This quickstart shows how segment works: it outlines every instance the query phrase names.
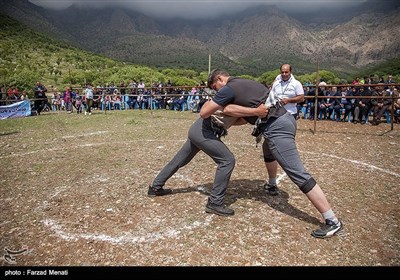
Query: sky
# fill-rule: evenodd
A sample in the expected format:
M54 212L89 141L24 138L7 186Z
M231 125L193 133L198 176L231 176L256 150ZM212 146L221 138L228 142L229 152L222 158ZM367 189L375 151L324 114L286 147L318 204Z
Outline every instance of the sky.
M346 7L351 8L352 6L364 3L367 0L274 0L213 0L141 0L51 0L28 0L39 6L52 9L62 9L67 8L73 4L78 6L87 7L103 7L108 6L130 8L138 11L148 16L153 16L163 18L179 17L189 19L214 18L220 15L226 15L242 11L247 8L262 5L275 5L282 10L291 13L297 11L301 12L307 10L329 9L340 7Z

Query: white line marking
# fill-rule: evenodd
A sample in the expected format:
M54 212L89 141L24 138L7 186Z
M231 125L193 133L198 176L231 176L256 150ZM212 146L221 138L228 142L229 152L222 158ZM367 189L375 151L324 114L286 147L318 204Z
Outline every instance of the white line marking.
M307 153L312 154L318 156L326 156L340 160L347 161L357 165L362 165L371 169L373 169L392 175L396 177L400 177L400 173L398 173L385 169L381 168L371 164L356 160L349 159L330 154L320 153L305 151L303 151L299 150L299 153ZM256 144L252 143L244 142L239 142L241 143L236 142L236 144L245 145L249 145L253 146ZM233 142L229 144L234 144L234 142Z
M63 140L64 139L74 138L87 136L98 135L107 133L109 131L96 131L98 132L87 133L78 135L62 136Z
M385 173L392 175L396 177L400 177L400 174L392 171L375 166L361 161L349 159L345 158L330 154L320 153L318 153L306 151L302 153L307 153L317 155L325 156L341 160L347 161L357 165L362 165L371 169L374 169L379 171Z
M286 176L287 178L287 174L283 171L283 173L279 174L276 180L277 182L278 185L279 183L279 182L285 178Z
M131 243L131 244L147 242L152 242L167 238L172 238L178 236L181 232L185 231L189 231L199 227L204 227L209 225L212 220L212 216L210 215L206 217L204 222L195 221L189 225L185 225L179 229L166 229L161 232L157 232L139 235L127 234L122 235L118 236L112 236L104 234L98 234L84 233L80 234L70 233L64 230L62 225L51 219L46 219L42 221L46 226L50 227L51 230L62 239L70 241L75 241L79 239L83 239L108 242L115 244L122 244Z

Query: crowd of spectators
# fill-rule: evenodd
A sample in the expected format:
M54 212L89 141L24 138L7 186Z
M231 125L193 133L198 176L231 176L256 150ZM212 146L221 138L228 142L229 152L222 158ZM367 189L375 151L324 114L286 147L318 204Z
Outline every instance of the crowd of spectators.
M117 85L113 82L109 84L93 86L90 82L83 88L74 88L68 85L63 91L49 90L38 81L33 89L32 110L39 114L44 111L49 112L65 111L67 113L87 113L91 114L92 110L132 110L161 109L199 112L200 108L209 99L209 92L205 90L206 86L204 82L194 87L176 87L169 81L164 85L160 83L154 83L148 88L141 79L138 83L132 79L127 85L123 80ZM356 124L364 124L369 122L373 125L378 125L382 120L390 122L392 102L394 106L394 123L400 123L400 107L399 88L390 74L387 79L381 78L376 82L373 77L356 78L348 85L345 80L338 85L329 85L321 79L317 87L309 83L304 83L305 101L297 104L298 112L297 117L314 121L315 115L318 120L331 120L339 122L347 121ZM1 91L0 105L5 105L29 98L26 91L19 92L18 88L11 86L7 89L3 84ZM315 102L316 92L317 91L317 102Z
M390 122L392 104L393 102L394 112L393 123L400 123L400 101L398 84L393 80L391 74L386 81L382 78L376 83L372 78L367 80L357 78L350 84L343 83L339 85L328 86L322 79L318 84L318 88L304 85L305 101L297 105L299 114L297 117L312 120L315 118L318 120L331 120L339 122L343 122L347 121L356 124L365 124L369 122L370 115L372 116L371 125L377 125L383 121Z

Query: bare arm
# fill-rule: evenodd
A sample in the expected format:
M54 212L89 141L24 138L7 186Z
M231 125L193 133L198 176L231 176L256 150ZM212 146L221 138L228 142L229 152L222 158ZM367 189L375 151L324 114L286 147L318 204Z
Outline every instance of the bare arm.
M281 101L282 104L285 105L288 103L299 103L304 101L304 95L298 95L298 96L290 98L283 98Z
M201 109L200 112L200 117L204 119L208 118L209 117L218 110L223 110L223 107L219 105L212 100L211 99L205 103L204 104Z
M242 106L234 104L230 104L223 108L223 113L230 116L236 117L240 117L257 116L262 118L266 116L268 114L269 108L264 105L266 104L262 104L255 108L247 107Z

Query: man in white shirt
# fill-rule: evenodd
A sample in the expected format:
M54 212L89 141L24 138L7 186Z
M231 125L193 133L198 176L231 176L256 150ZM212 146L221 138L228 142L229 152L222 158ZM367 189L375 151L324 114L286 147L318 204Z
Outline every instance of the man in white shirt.
M277 76L271 88L270 95L273 94L275 98L279 101L292 116L296 119L298 112L297 107L297 103L304 102L304 92L302 84L293 76L291 72L292 70L290 64L283 64L280 68L281 74ZM268 194L273 195L278 195L279 193L276 180L278 164L276 160L270 162L265 162L268 174L268 181L263 185Z

